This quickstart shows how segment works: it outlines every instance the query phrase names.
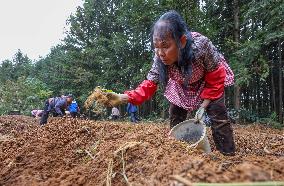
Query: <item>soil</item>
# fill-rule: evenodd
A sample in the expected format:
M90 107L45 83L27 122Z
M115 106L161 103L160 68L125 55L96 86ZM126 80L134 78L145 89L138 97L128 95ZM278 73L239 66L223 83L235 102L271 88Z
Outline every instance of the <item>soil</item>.
M177 174L191 182L237 182L260 181L284 181L284 132L261 125L234 125L235 139L237 147L237 152L235 156L224 156L215 150L209 130L208 134L213 153L205 154L195 149L190 149L187 144L168 138L169 126L165 124L151 123L142 123L135 125L125 122L99 121L78 120L69 118L50 118L48 124L42 127L38 125L39 120L26 116L1 116L0 121L0 185L119 185L182 185L172 177Z

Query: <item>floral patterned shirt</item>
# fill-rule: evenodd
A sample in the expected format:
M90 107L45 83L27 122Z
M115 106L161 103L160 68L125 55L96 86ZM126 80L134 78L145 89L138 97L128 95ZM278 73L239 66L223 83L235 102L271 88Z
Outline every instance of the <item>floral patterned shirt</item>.
M173 104L183 108L189 111L195 110L199 107L202 102L202 98L200 96L206 84L205 77L204 79L206 73L211 72L215 70L222 64L225 69L226 75L225 79L224 86L229 86L234 84L234 74L225 60L222 54L219 53L216 48L211 42L208 38L196 32L191 32L192 40L193 40L192 47L194 55L194 58L192 62L192 72L191 76L189 80L189 85L185 90L183 84L184 78L180 70L176 64L171 65L167 67L168 76L169 80L165 89L164 96ZM158 84L159 78L157 55L156 57L155 55L154 60L152 67L147 76L147 79L152 81Z

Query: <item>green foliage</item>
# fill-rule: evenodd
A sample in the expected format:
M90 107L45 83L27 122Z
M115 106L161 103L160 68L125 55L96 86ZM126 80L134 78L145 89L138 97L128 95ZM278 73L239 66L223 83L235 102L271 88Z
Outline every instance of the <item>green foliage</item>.
M240 109L239 113L240 121L243 123L251 123L255 122L259 120L259 117L257 113L251 110L250 110L243 108L241 109Z
M231 109L229 112L230 117L235 120L238 119L240 123L246 124L247 123L259 123L270 126L274 128L281 129L284 127L282 124L277 121L278 119L276 112L272 112L271 114L266 116L264 115L260 115L255 111L244 108L242 108L238 111ZM237 115L240 118L236 118ZM265 113L268 114L270 113ZM240 114L237 114L238 113Z
M261 123L266 124L274 128L278 129L282 129L284 126L282 125L278 122L277 121L277 116L276 112L272 112L270 116L271 117L265 118L260 118L259 121Z
M5 82L7 80L12 80L13 78L13 73L10 72L13 72L14 68L12 62L8 60L4 60L6 61L3 61L0 67L0 82Z
M30 59L25 55L20 51L22 50L18 50L16 54L14 56L12 61L13 63L13 73L12 71L13 76L12 76L14 80L16 80L20 77L24 77L22 76L28 77L26 76L30 75L32 68L32 64Z
M24 76L26 77L30 75L33 68L33 66L31 60L19 50L18 50L14 56L12 61L8 60L6 60L1 63L0 64L0 82L4 82L7 80L16 80L20 77Z
M18 110L22 113L27 114L29 114L32 109L41 109L43 104L43 101L49 97L52 93L46 86L46 85L37 79L31 78L20 77L19 79L15 81L7 80L0 88L0 115L7 114L9 111Z
M131 1L125 0L108 1L92 0L84 0L83 7L77 7L76 12L70 16L67 22L70 29L66 32L66 36L61 44L53 47L48 55L33 63L30 59L19 50L12 59L3 61L0 66L1 99L0 114L6 113L12 109L28 110L29 104L34 107L43 100L52 94L54 96L69 93L74 94L79 104L83 103L94 87L99 86L121 93L128 89L133 89L145 78L151 66L153 52L151 48L150 37L151 27L160 15L170 9L174 9L181 13L190 28L203 34L212 40L213 44L223 53L235 74L235 81L241 88L241 103L249 102L240 112L244 121L256 121L260 118L267 117L254 110L255 106L268 108L271 113L277 109L271 106L273 91L278 93L279 66L278 41L283 45L284 31L283 27L284 7L282 0L268 0L264 1L250 0L239 1L240 39L236 42L234 35L234 16L233 1L217 0L194 1L190 0L135 0ZM142 106L144 117L152 112L153 117L165 117L169 104L165 99L162 90L158 90L153 99ZM245 101L244 89L249 93ZM15 99L11 97L15 91ZM4 98L6 106L2 105ZM232 93L229 99L233 100ZM266 89L260 85L266 85Z

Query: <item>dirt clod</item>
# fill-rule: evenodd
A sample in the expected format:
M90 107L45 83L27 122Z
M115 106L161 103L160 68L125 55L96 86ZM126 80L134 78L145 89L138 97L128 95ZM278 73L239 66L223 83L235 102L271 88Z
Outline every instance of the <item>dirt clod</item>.
M0 185L128 185L181 185L177 178L183 178L190 182L236 182L259 181L284 181L284 140L283 131L278 130L259 125L239 126L234 126L237 149L236 156L224 156L215 150L210 132L208 133L213 153L205 154L197 150L188 148L186 144L168 138L167 134L169 130L168 125L143 123L136 125L126 122L94 121L80 120L65 118L50 118L49 123L42 127L38 125L39 121L33 118L22 116L1 116L0 121Z

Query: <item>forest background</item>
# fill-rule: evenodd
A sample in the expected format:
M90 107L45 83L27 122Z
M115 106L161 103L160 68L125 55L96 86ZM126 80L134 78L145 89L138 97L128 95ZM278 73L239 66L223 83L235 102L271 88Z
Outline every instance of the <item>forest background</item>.
M32 109L42 109L44 100L50 97L72 93L81 107L89 94L97 85L121 93L129 89L135 88L146 76L151 66L153 54L150 35L152 25L159 16L168 10L175 10L181 13L191 30L201 33L209 38L213 43L224 55L235 74L235 86L226 89L226 102L230 115L240 122L257 122L270 124L276 127L283 127L283 71L284 5L283 0L169 0L84 0L83 5L78 7L75 13L71 15L66 22L69 28L66 32L66 36L59 45L52 47L49 54L37 60L32 60L19 49L11 60L0 61L0 115L5 115L11 111L18 110L22 113L28 115ZM168 103L163 96L162 90L158 90L154 97L139 107L140 118L148 119L167 118L168 114ZM125 111L125 104L119 107L123 115Z

